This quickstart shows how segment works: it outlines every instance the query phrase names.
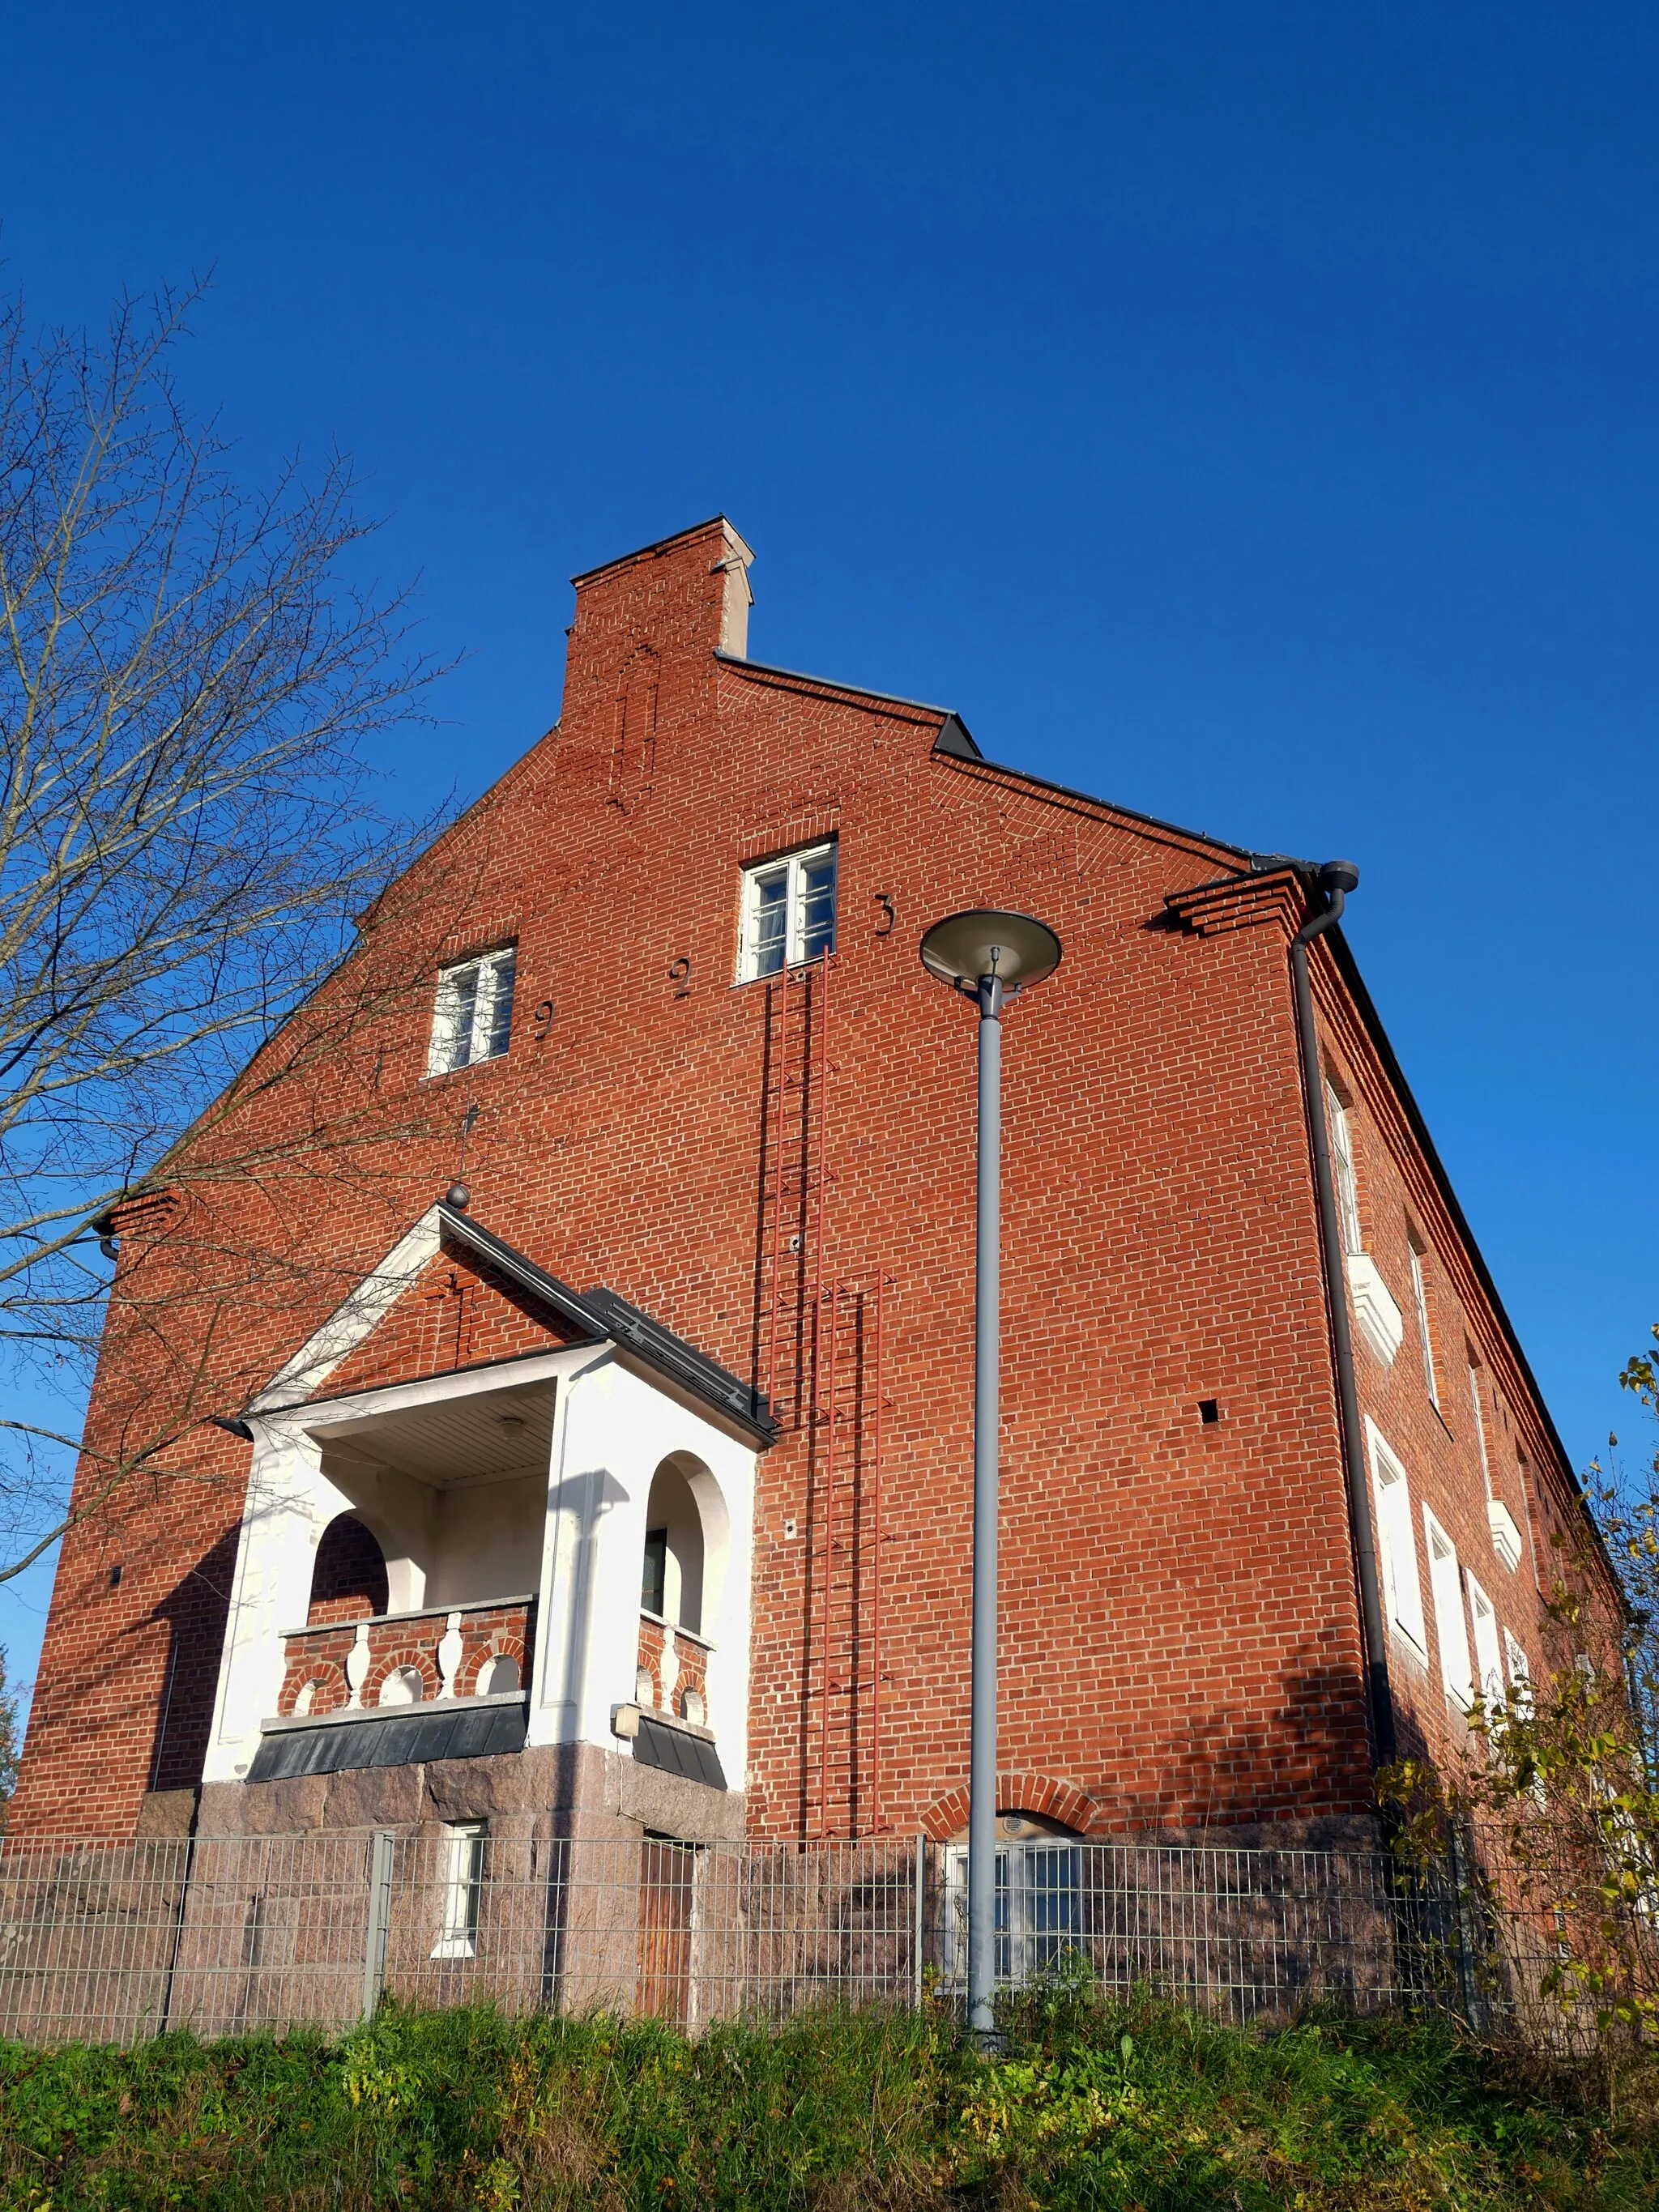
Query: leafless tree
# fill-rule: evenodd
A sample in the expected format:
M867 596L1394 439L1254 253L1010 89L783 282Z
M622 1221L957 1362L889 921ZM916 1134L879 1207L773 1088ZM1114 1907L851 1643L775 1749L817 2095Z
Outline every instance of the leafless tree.
M110 1304L116 1233L126 1221L161 1218L192 1185L320 1171L319 1146L338 1166L352 1146L351 1043L374 1010L407 983L408 948L377 967L353 929L410 859L415 834L382 821L374 806L362 740L417 712L436 669L407 647L407 594L367 592L346 580L365 536L346 459L284 467L263 491L238 484L216 425L192 418L179 399L169 364L199 292L118 304L103 335L31 331L20 298L0 307L0 1583L16 1573L204 1416L185 1371L204 1372L200 1312L176 1356L167 1413L88 1443L72 1513L67 1503L78 1418ZM187 1271L204 1289L203 1253L218 1242L217 1298L280 1267L280 1255L230 1254L211 1205ZM137 1297L132 1310L155 1339L178 1266L167 1292ZM260 1111L275 1091L298 1091L307 1110ZM363 1118L364 1142L386 1139L385 1114Z

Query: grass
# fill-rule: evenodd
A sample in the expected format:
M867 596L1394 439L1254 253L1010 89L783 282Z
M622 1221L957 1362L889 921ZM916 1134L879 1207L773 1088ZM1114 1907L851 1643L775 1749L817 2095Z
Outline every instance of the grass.
M1276 2206L1310 2212L1417 2212L1417 2208L1650 2208L1659 2203L1659 2130L1650 2098L1630 2097L1622 2124L1516 2054L1476 2045L1447 2023L1324 2019L1261 2035L1219 2028L1146 1996L1120 2008L1061 1986L1028 1996L1010 2019L1007 2051L990 2060L969 2051L945 2018L821 2013L771 2032L733 2024L690 2041L659 2024L509 2019L483 2009L416 2015L393 2011L341 2040L301 2033L202 2045L175 2034L131 2051L78 2046L48 2054L0 2045L0 2205L40 2212L164 2207L346 2212L397 2206L632 2212L665 2208L945 2212L945 2208L1144 2208L1144 2212L1249 2212Z

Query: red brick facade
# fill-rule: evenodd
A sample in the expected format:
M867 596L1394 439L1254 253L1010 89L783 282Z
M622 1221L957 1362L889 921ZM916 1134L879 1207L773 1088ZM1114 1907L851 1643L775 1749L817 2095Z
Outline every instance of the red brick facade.
M967 1765L973 1247L973 1016L920 968L922 930L957 907L1006 905L1042 915L1065 941L1062 968L1006 1020L1001 1763L1027 1809L1098 1832L1364 1817L1371 1803L1360 1628L1287 951L1309 896L1300 874L937 745L942 713L745 662L744 550L717 521L579 580L562 722L434 848L366 939L384 951L422 899L466 898L443 922L444 957L517 944L516 1017L505 1057L428 1079L431 993L394 1004L357 1050L388 1127L418 1103L433 1133L388 1145L372 1174L286 1185L280 1234L327 1263L283 1299L253 1301L216 1349L229 1414L283 1364L453 1176L462 1115L477 1105L467 1157L474 1217L566 1282L608 1284L777 1401L783 1434L761 1463L757 1513L747 1822L770 1835L957 1826ZM1580 1513L1559 1449L1364 1008L1324 939L1313 957L1324 1049L1351 1109L1365 1240L1407 1321L1391 1368L1359 1348L1361 1398L1536 1667L1544 1663L1534 1562ZM189 1786L200 1772L241 1505L247 1447L202 1425L64 1546L16 1809L22 1823L128 1832L148 1790ZM520 1297L445 1256L352 1359L352 1382L428 1374L559 1341ZM790 981L734 982L744 863L833 836L839 842L838 945L833 961ZM1491 1477L1528 1543L1518 1572L1494 1559L1468 1398L1466 1346L1485 1390ZM1456 1727L1430 1667L1390 1654L1401 1715L1431 1745ZM1430 1404L1416 1338L1407 1236L1424 1249L1443 1412ZM112 1350L88 1432L117 1418Z

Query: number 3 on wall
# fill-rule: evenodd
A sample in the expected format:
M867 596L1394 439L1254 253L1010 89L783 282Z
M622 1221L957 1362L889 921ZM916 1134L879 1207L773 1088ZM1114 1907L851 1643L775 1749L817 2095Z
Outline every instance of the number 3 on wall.
M894 902L891 895L884 891L875 891L872 897L879 910L874 933L878 939L884 938L892 932L896 920Z

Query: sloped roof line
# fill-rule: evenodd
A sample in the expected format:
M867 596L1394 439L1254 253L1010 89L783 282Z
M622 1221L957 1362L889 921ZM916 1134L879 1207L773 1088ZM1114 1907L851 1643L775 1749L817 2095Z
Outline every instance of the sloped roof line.
M589 1341L617 1343L752 1431L768 1446L776 1438L777 1427L763 1394L740 1381L735 1375L617 1293L600 1285L580 1294L470 1216L441 1201L436 1209L441 1230L482 1257L546 1304Z
M919 714L940 716L942 721L955 719L952 708L885 692L865 684L858 684L761 662L715 647L715 660L739 673L747 673L809 686L856 700L870 700L915 711Z

